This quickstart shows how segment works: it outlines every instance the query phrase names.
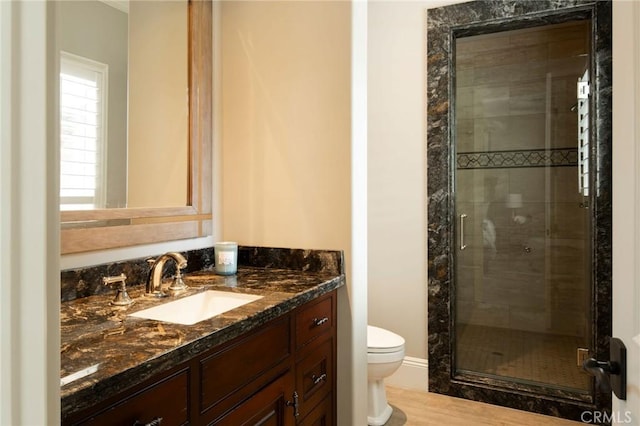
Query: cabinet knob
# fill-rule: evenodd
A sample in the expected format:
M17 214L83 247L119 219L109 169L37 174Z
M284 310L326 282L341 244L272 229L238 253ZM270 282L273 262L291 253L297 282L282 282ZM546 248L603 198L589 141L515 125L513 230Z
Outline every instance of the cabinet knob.
M320 326L328 322L330 318L326 317L322 317L324 318L314 318L313 322L314 322L315 327Z
M313 375L311 378L313 382L314 386L319 384L327 379L327 375L328 374L324 373L319 376Z
M151 422L147 423L143 423L137 420L135 422L133 425L134 426L160 426L163 420L163 418L161 417L155 417Z

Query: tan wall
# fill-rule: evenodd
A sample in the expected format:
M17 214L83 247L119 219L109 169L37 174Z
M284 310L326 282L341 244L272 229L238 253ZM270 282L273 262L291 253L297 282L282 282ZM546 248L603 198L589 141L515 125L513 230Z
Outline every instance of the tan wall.
M221 135L222 238L248 245L345 250L348 285L340 290L338 301L338 367L342 372L338 387L338 424L363 424L366 414L366 400L358 399L366 390L365 326L366 322L366 282L358 277L362 268L351 262L351 248L356 257L357 241L352 244L351 115L351 23L351 2L222 2L220 15L222 52L220 60L222 70Z
M223 238L254 245L348 250L350 244L350 4L346 2L223 2L222 7L222 208Z
M128 207L185 206L187 201L188 169L188 137L187 20L187 1L135 1L129 3L130 41L129 70L129 120Z

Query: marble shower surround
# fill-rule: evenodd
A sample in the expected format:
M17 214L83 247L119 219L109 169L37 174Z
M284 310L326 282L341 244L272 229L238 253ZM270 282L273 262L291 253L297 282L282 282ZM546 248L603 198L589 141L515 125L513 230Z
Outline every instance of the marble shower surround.
M454 217L453 171L455 166L455 154L451 134L454 112L450 105L454 71L451 67L453 55L452 40L454 31L457 36L470 35L591 18L593 22L592 40L594 56L592 62L594 105L596 110L594 139L598 141L594 150L601 167L599 193L592 204L594 284L592 292L593 304L594 356L600 359L608 359L607 337L611 332L611 66L611 2L570 0L564 1L541 0L537 1L476 1L427 10L427 122L428 202L428 319L429 387L430 391L578 420L582 410L611 409L610 395L595 392L595 399L560 390L498 380L494 378L455 374L454 305L456 289L454 271L454 244L456 231Z

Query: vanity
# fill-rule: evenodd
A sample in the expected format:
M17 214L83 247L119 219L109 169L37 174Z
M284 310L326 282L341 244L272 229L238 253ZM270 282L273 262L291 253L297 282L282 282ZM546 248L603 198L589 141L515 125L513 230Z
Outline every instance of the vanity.
M231 276L216 275L205 262L189 257L201 269L187 272L183 279L189 287L184 294L160 300L143 297L144 285L130 287L129 294L135 303L125 307L112 306L113 292L63 301L61 309L61 424L155 425L256 424L292 425L335 424L336 390L336 289L345 283L341 253L240 247L238 273ZM209 290L262 297L191 326L135 317L130 314L177 299L189 297ZM84 272L72 271L75 277ZM63 275L63 282L71 278Z

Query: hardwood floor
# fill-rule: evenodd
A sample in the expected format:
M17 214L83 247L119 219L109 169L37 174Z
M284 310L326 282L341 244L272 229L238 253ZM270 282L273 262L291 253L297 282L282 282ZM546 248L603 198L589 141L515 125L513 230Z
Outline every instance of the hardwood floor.
M576 426L584 423L575 422L498 406L431 393L403 389L387 386L386 388L388 401L394 410L392 416L385 426L429 426L433 425L454 426L484 425L497 426Z

